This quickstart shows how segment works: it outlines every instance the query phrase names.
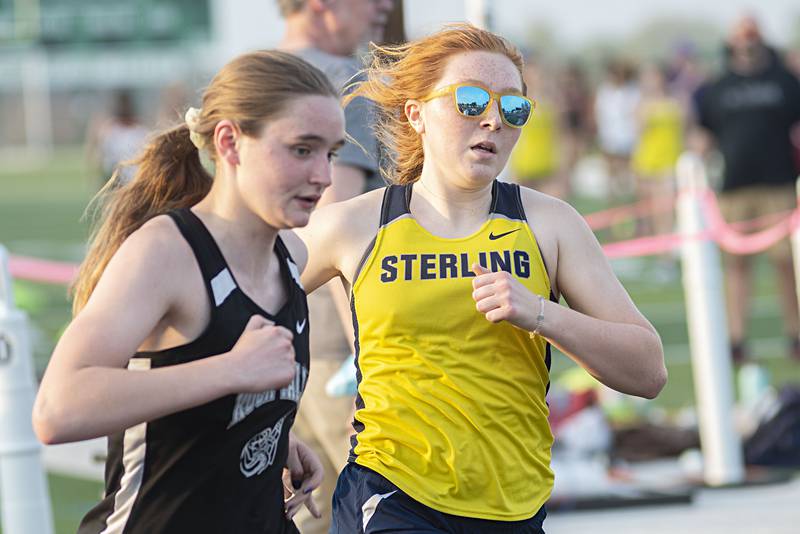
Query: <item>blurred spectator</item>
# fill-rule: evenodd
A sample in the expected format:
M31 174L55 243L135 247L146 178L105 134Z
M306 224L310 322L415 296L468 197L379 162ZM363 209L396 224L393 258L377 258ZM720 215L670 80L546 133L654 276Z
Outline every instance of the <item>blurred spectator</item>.
M343 0L336 2L324 2L320 0L276 0L286 21L286 32L278 48L299 56L324 72L336 87L343 89L357 74L362 64L354 55L360 46L370 40L381 42L387 21L393 6L393 0ZM376 159L377 143L371 130L369 115L373 110L365 99L357 99L346 110L347 133L359 144L349 143L340 151L336 161L333 183L324 194L322 203L351 198L374 186L379 179Z
M787 67L796 77L800 77L800 49L793 49L786 52L785 57L785 62Z
M640 80L641 98L636 111L639 135L638 142L633 155L632 166L637 181L636 188L639 199L648 204L648 216L642 222L641 233L645 235L669 233L672 229L673 221L671 209L661 209L659 203L669 199L674 193L674 167L683 148L683 135L684 121L680 102L668 93L665 74L660 66L652 64L642 68Z
M556 91L553 85L553 77L544 71L544 66L538 63L530 56L526 61L524 74L529 96L536 101L536 109L531 119L523 128L519 140L512 153L510 160L511 170L515 181L520 184L563 199L569 190L560 172L558 144L559 136L558 111L556 107Z
M560 99L561 119L560 123L562 156L561 163L565 184L570 188L565 192L568 196L571 191L571 182L576 165L585 154L592 138L594 129L592 113L593 96L584 72L579 63L573 61L561 72L558 88Z
M800 118L800 83L783 65L774 50L764 43L756 20L751 16L743 16L733 27L725 47L726 66L721 76L699 89L696 97L701 134L694 144L702 152L710 147L709 139L715 141L723 157L725 165L720 201L721 212L728 222L753 219L763 215L793 209L797 206L794 187L797 176L790 139L790 129ZM744 344L751 291L751 262L749 257L725 254L728 315L733 359L740 364L748 355ZM791 355L800 362L800 343L798 339L798 311L790 246L787 239L770 248L768 253L777 272L786 335Z
M793 76L800 78L800 49L795 49L787 52L786 55L785 60L787 68L795 75ZM800 173L800 123L796 123L791 132L791 138L794 152L795 164L799 175Z
M334 281L309 296L311 332L311 351L314 361L295 427L296 433L319 452L325 468L325 479L319 490L322 517L319 521L303 510L297 517L297 524L304 534L328 532L331 514L330 502L339 472L345 465L349 448L350 423L354 404L352 397L330 398L325 391L326 384L353 351L352 319L347 298L340 282ZM286 32L279 47L304 59L324 72L336 88L344 90L350 82L355 81L362 64L355 56L359 48L371 40L379 43L383 41L388 22L392 19L391 40L402 39L402 5L395 6L393 0L340 0L336 2L317 0L276 0L286 23ZM372 130L374 107L369 101L358 97L345 108L346 132L352 140L340 149L334 163L332 184L325 192L319 204L346 200L383 184L378 167L378 143Z
M636 140L637 131L635 113L639 100L639 90L634 79L634 70L623 61L617 60L608 63L606 69L606 77L597 89L594 108L599 147L605 158L609 179L609 189L612 196L618 196L632 191L633 185L629 167L630 159Z
M696 49L692 42L679 42L675 47L667 69L667 86L669 91L681 104L684 116L689 119L694 112L692 97L697 90L706 80L707 74L703 65L699 62Z
M404 12L402 0L394 0L392 9L389 13L384 26L376 25L376 32L371 39L374 43L389 45L397 45L402 44L407 40L404 22Z
M135 166L122 164L134 158L144 146L149 130L141 123L136 111L132 95L128 90L123 89L115 92L110 113L107 117L98 118L92 121L87 132L86 150L90 168L99 175L101 186L112 177L115 170L119 169L119 173L116 179L116 186L126 183L132 179L136 170Z

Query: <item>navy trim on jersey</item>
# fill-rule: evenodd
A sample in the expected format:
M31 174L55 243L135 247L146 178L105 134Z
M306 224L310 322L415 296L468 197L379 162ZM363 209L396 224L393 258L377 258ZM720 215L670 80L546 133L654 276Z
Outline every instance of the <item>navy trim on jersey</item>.
M411 184L406 185L390 185L385 188L380 219L380 228L407 214L410 214L406 197Z

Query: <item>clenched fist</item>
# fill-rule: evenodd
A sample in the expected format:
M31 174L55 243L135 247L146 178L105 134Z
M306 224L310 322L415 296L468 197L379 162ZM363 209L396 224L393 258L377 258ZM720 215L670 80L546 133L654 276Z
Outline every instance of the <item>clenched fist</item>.
M294 337L291 331L281 326L277 326L271 321L259 315L252 315L240 337L228 355L231 365L235 366L235 371L239 392L259 392L271 389L279 389L291 383L295 375L295 354L292 342Z

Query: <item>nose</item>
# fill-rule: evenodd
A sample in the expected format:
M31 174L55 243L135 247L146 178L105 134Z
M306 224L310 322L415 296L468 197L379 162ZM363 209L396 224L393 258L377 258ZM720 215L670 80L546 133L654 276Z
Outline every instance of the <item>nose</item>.
M332 173L333 163L327 157L323 157L315 167L310 177L310 182L326 188L332 184Z
M480 123L481 127L494 131L499 130L502 126L502 119L500 113L499 106L496 102L492 101L489 106L489 108L482 117Z

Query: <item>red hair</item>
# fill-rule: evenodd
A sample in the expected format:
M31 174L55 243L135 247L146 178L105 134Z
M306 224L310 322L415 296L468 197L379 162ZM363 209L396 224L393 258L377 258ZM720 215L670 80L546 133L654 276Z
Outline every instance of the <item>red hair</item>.
M471 51L485 51L504 55L516 66L522 80L523 59L519 50L503 37L469 24L454 24L426 37L396 46L371 46L372 57L370 65L365 70L368 80L355 84L355 90L345 98L345 104L356 97L363 96L375 102L379 110L375 127L377 137L388 150L382 155L381 174L390 182L401 184L412 183L419 178L424 160L424 156L421 138L408 122L404 112L404 107L407 100L420 98L430 93L440 78L448 60L455 54ZM523 92L527 91L523 80Z

